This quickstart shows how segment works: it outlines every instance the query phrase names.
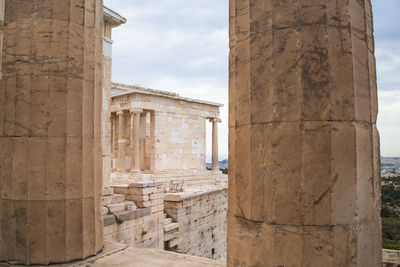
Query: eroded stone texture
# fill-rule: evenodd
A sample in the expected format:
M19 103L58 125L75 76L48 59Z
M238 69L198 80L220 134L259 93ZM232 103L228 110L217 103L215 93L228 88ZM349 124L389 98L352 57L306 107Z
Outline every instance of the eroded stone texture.
M165 207L165 211L175 222L179 223L176 232L178 238L167 241L165 248L171 251L214 259L226 259L226 221L227 199L227 189L215 186L214 188L207 190L190 192L189 190L181 193L166 194L164 202Z
M102 177L101 143L102 75L102 0L41 1L15 0L6 2L3 53L3 78L0 90L0 247L0 260L28 264L44 264L81 259L99 252L103 245L103 230L101 209Z
M201 171L206 168L206 122L210 121L213 125L213 148L214 170L218 172L218 134L217 129L219 120L219 108L221 104L186 98L174 93L135 86L113 83L111 112L114 125L112 129L114 162L118 172L116 176L121 177L124 172L131 171L131 178L137 179L141 173L152 174L157 173L186 172Z
M112 29L126 22L126 19L115 12L104 6L103 13L103 79L102 112L101 119L102 125L102 138L103 176L103 195L109 195L113 192L110 187L110 180L112 156L111 138L111 129L112 125L110 113L111 105L111 85L112 63L112 46L113 42L112 37Z
M369 0L315 1L230 0L230 114L228 242L228 266L381 266L379 140L376 124L377 108L376 85L371 6Z

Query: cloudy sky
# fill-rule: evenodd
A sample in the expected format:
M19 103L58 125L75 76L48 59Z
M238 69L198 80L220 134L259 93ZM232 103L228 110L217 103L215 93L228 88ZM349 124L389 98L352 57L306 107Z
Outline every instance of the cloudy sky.
M228 111L228 0L104 0L105 5L118 12L128 19L128 23L113 30L114 43L113 50L113 81L131 84L138 84L146 87L177 92L183 96L218 102L225 105L221 110L221 117L223 122L220 126L219 141L220 159L226 158L228 153L228 129L227 125ZM381 152L383 156L400 156L400 0L372 0L374 11L375 35L379 97L379 110L378 125L381 137ZM207 128L207 151L211 151L210 128Z

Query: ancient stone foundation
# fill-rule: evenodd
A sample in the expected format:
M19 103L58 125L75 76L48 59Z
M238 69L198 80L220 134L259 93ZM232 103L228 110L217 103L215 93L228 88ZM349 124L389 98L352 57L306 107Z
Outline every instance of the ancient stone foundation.
M170 194L166 194L164 204L166 213L171 217L173 221L178 223L176 234L176 239L166 241L165 249L181 253L213 259L226 259L226 221L227 199L227 189L216 186L207 190L188 192Z
M164 233L163 229L165 216L164 213L164 205L163 201L164 195L164 189L161 182L137 182L127 185L121 185L113 187L115 194L113 196L103 197L103 203L108 209L108 215L105 215L104 226L105 241L114 241L130 245L139 248L147 248L164 249ZM127 206L133 204L137 207L133 210ZM123 198L119 200L114 198Z
M44 264L70 261L84 258L101 250L103 245L103 229L101 209L102 179L101 139L100 117L101 113L102 41L102 0L50 1L6 0L4 26L3 65L3 77L0 90L0 260L24 264Z
M376 128L377 100L371 6L369 0L315 1L230 0L230 123L228 241L228 266L381 266L380 178L379 157L379 138Z

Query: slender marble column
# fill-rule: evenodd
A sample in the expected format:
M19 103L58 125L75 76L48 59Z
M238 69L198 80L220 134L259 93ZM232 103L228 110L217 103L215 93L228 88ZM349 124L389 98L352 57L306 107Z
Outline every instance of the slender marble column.
M116 134L116 115L115 117L112 113L111 116L111 165L112 171L116 171L117 170L114 165L114 158L115 158L117 154L115 153L118 151L118 147L115 146L116 140L117 139Z
M217 118L213 118L209 120L212 122L212 169L213 171L217 171L219 170L218 153L218 123L222 122L221 121L221 120Z
M140 109L132 109L130 110L131 118L131 154L131 173L140 173L140 113L143 111Z
M118 154L117 171L120 172L124 172L126 169L126 139L124 138L125 128L124 112L123 111L119 111L116 113L118 117Z
M378 132L376 128L377 98L371 6L370 0L312 0L275 1L271 0L230 0L230 112L228 240L228 266L381 266L380 176Z
M151 111L150 114L150 124L151 122L150 129L150 160L149 164L150 168L150 171L154 171L155 169L155 133L156 113L155 111Z
M3 77L0 88L0 261L9 261L25 265L69 262L73 260L85 258L100 251L103 246L103 219L101 211L102 181L101 120L102 98L102 26L103 2L99 0L75 1L51 1L11 0L5 2L3 65Z

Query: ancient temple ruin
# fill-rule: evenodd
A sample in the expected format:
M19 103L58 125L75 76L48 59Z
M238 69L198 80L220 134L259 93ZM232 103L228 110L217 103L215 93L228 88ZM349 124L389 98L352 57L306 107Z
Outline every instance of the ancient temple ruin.
M217 130L219 118L219 108L221 104L186 98L174 93L134 86L112 83L111 123L111 138L113 159L112 166L114 179L139 179L153 175L160 175L166 177L176 177L176 173L193 172L206 172L206 122L211 123L216 134L212 137L214 165L213 170L219 171L218 164L218 139Z
M25 264L63 263L87 258L99 253L113 241L131 245L81 263L94 264L132 263L148 260L148 255L171 265L178 262L184 266L224 266L220 263L152 250L135 253L134 248L162 249L215 259L225 258L225 223L227 219L227 266L381 266L379 139L376 127L377 102L372 20L370 1L312 1L230 0L230 116L228 217L226 214L226 178L218 171L217 142L218 104L185 98L171 93L126 85L111 83L111 29L127 21L114 11L104 8L101 0L73 1L48 1L14 0L0 2L5 8L2 49L2 76L0 90L0 261ZM213 171L205 170L204 131L207 121L213 122Z
M104 197L106 209L105 226L105 240L122 242L140 247L165 249L200 256L217 259L226 256L226 237L227 179L218 168L217 131L220 104L181 97L174 93L134 86L112 83L111 92L112 97L111 108L111 150L112 154L110 184L115 194ZM206 170L206 124L210 120L215 132L213 143L213 158L217 160L212 170ZM132 210L132 203L138 208ZM127 230L125 225L130 225Z
M115 241L136 247L162 249L215 259L226 258L227 176L222 174L218 167L218 125L220 104L182 97L176 93L111 82L112 40L112 28L126 23L126 19L117 13L104 7L104 29L103 56L105 71L103 78L103 111L104 117L102 122L103 144L103 193L104 237L106 241ZM206 170L206 123L211 123L213 133L212 146L213 170Z

